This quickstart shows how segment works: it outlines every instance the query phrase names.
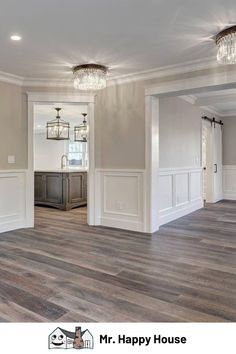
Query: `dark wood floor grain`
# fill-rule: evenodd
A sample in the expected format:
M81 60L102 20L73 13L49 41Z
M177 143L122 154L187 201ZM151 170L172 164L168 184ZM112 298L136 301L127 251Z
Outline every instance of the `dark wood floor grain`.
M150 235L99 227L90 227L86 225L86 208L75 209L67 212L48 208L36 208L36 224L34 229L24 229L0 234L0 321L21 322L25 321L96 322L161 322L185 321L200 322L236 321L236 203L227 201L214 204L162 227L158 233Z

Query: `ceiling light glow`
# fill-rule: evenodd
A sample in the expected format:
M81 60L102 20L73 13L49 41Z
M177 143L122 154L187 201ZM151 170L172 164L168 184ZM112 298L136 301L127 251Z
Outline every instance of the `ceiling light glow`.
M23 38L19 35L18 35L14 34L16 35L11 35L10 39L11 37L11 40L15 41L19 41Z

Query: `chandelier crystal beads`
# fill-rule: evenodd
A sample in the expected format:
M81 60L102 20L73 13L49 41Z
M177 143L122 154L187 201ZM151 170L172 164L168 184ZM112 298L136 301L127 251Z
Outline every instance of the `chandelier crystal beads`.
M74 67L73 69L74 79L74 86L76 89L85 90L99 90L105 88L106 86L107 67L103 66L104 65L92 64L82 64L84 65L79 65Z
M232 27L224 29L224 30L217 34L216 39L216 44L218 48L217 57L217 61L221 64L235 64L236 62L236 26L232 26Z

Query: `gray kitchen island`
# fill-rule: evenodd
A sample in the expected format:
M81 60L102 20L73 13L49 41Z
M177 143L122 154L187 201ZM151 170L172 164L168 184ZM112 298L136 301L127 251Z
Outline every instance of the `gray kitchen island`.
M80 170L66 168L68 169L52 170L45 170L35 171L35 205L42 205L54 207L63 210L70 210L77 207L87 205L87 170L78 169Z

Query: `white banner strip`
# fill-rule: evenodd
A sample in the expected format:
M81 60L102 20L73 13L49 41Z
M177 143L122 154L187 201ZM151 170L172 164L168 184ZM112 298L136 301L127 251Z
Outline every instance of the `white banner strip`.
M80 352L85 354L88 353L155 353L195 354L204 353L236 353L236 347L235 337L236 329L236 323L196 323L194 324L170 323L73 323L0 323L0 352L4 354L21 353L28 354L61 353L73 353Z

